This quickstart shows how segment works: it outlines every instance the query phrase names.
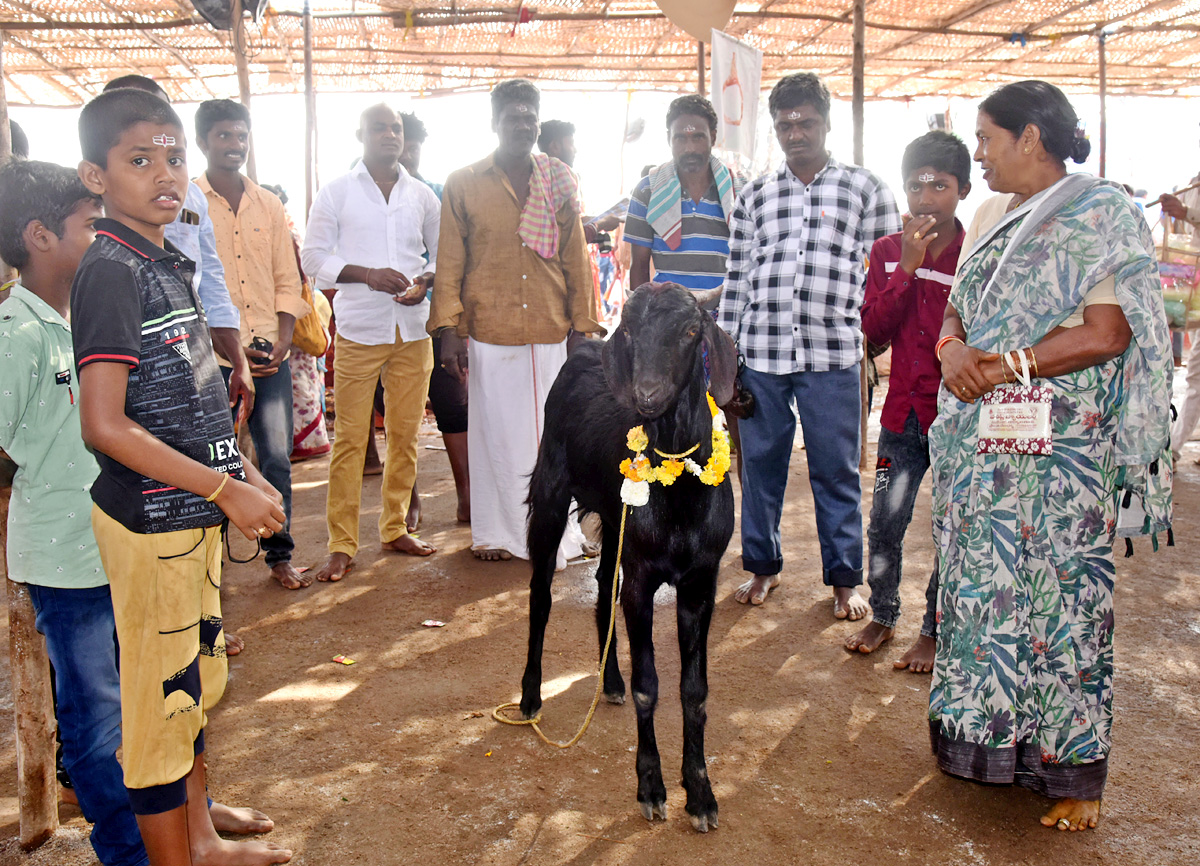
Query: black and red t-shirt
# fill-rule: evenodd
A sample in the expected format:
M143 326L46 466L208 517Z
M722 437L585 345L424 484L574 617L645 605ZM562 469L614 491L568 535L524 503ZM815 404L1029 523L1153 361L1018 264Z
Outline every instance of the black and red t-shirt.
M97 238L82 259L73 284L71 300L72 328L77 369L102 362L127 364L130 368L125 405L126 415L170 447L203 464L238 478L245 477L229 410L228 393L213 353L203 310L192 286L195 265L171 246L164 250L117 221L105 219L96 221ZM100 474L92 488L92 499L104 512L135 533L157 533L214 526L225 518L219 507L194 494L141 474L97 451Z

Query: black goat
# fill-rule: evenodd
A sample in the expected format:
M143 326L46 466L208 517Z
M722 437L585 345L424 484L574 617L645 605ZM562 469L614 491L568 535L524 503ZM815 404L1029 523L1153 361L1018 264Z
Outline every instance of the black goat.
M627 431L642 424L649 443L645 453L679 454L699 443L691 458L703 467L712 452L712 418L706 396L706 382L718 406L732 398L737 352L731 340L680 285L646 284L629 296L619 330L605 344L585 343L568 358L547 398L545 427L530 487L529 549L532 567L528 661L522 681L521 713L531 719L541 708L542 656L557 551L573 496L583 512L597 512L603 524L603 547L598 569L599 599L596 617L602 653L608 625L622 507L620 462L633 456L627 445ZM707 642L720 559L729 543L734 524L732 488L728 478L714 487L685 472L669 488L653 483L647 505L629 508L623 545L621 601L632 658L632 685L638 723L637 798L646 819L666 818L666 795L653 725L658 689L652 634L653 595L664 582L676 586L684 731L682 782L687 794L686 809L697 831L717 827L718 809L707 774L703 747L707 691ZM625 685L617 666L615 634L605 667L604 692L610 703L624 703Z

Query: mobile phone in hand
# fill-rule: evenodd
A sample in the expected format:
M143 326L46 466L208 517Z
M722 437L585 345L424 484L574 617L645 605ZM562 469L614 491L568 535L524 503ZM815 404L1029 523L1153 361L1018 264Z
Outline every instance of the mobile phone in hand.
M273 349L273 343L260 336L255 336L249 344L249 348L256 351L265 353L269 355Z

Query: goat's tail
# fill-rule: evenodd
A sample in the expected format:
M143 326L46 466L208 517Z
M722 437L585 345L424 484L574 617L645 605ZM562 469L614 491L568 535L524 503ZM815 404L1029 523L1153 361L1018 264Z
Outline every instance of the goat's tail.
M544 435L540 445L538 456L530 481L528 499L529 511L528 548L535 575L540 566L548 565L552 573L556 553L566 526L571 497L568 485L568 460L565 442L552 435Z

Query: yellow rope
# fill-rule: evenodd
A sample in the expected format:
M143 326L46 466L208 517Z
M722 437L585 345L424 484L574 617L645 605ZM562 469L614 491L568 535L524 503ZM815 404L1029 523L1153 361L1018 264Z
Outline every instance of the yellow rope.
M614 636L621 560L626 519L629 505L623 504L620 527L616 562L613 575L610 617L606 641L599 666L596 691L588 713L579 730L569 741L560 742L549 739L542 731L538 724L541 718L541 711L532 719L514 719L504 715L505 711L519 707L519 702L510 702L497 706L492 712L492 718L503 724L517 726L531 726L540 740L548 745L563 749L573 747L583 736L591 722L602 695L604 686L604 675L608 653Z

